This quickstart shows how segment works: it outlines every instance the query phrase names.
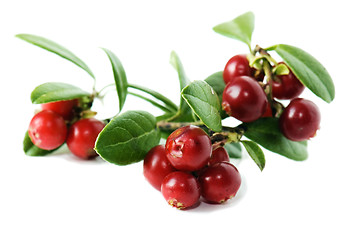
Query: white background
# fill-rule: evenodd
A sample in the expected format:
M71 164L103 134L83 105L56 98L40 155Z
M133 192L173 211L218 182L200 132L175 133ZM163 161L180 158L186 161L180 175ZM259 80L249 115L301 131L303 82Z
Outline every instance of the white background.
M356 1L214 1L28 1L13 0L0 2L0 65L1 97L0 220L0 240L24 239L157 239L361 239L359 228L361 224L360 190L361 176L359 101L360 65L360 28L361 18ZM161 92L176 102L179 100L177 75L169 63L170 51L175 50L181 59L190 79L203 79L222 68L228 59L235 54L248 52L245 45L214 33L211 27L229 20L247 11L254 11L256 18L253 42L265 47L279 43L295 45L311 53L328 69L336 85L336 99L330 104L326 104L306 90L303 95L317 103L322 113L321 129L309 145L309 159L303 162L296 162L266 151L267 163L262 173L247 155L240 161L234 161L242 175L243 185L235 198L223 205L212 205L201 203L199 207L186 211L180 211L169 207L160 194L147 183L142 174L142 163L121 167L98 160L89 162L79 160L66 152L47 157L27 157L22 151L22 139L36 107L30 103L30 94L34 87L44 82L57 81L70 83L91 91L92 80L86 72L65 60L14 37L16 33L29 33L44 36L65 46L85 61L97 77L97 90L112 82L111 66L101 47L109 48L120 58L126 70L129 82L145 85ZM117 112L116 98L113 92L105 101L105 106L96 105L100 118L111 116ZM139 100L128 98L124 109L143 109L158 115L158 110Z

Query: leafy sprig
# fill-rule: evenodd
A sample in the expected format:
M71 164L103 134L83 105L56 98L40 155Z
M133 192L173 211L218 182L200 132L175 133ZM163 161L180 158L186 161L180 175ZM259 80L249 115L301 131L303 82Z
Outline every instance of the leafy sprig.
M241 123L236 127L222 126L223 120L229 116L221 109L222 95L225 85L221 71L212 74L204 80L190 81L179 57L175 52L171 52L170 62L177 72L180 89L180 102L176 104L162 94L154 90L128 82L124 69L118 57L110 50L103 48L109 59L113 69L114 83L118 97L118 114L112 118L100 134L96 142L95 149L104 160L119 165L125 165L141 161L149 150L160 142L160 138L165 138L174 130L182 126L193 124L202 127L210 136L214 145L224 145L231 157L239 159L242 155L242 149L241 144L260 169L264 169L266 162L262 147L293 160L300 161L307 159L307 141L295 142L285 138L279 130L277 118L262 118L250 123ZM248 56L251 67L264 72L267 79L266 83L260 82L269 95L276 117L282 110L282 104L273 100L270 82L275 75L288 74L288 66L300 81L317 96L329 103L335 98L335 89L332 79L324 66L311 55L302 49L284 44L278 44L262 49L258 44L252 49L252 36L254 29L254 14L250 11L226 22L218 25L213 28L215 32L240 41L246 44L251 52ZM63 83L45 83L35 88L31 95L32 102L38 104L47 102L80 98L91 105L93 99L100 96L100 90L89 93L75 86ZM72 62L84 70L95 80L95 75L83 61L70 51L58 44L43 37L27 34L18 34L17 37L56 54ZM146 111L135 110L121 113L128 94L141 98L162 110L165 113L157 117ZM52 151L44 151L33 146L27 134L24 139L24 150L26 154L33 156L44 156ZM277 63L269 53L277 53L287 65ZM131 90L137 90L141 93L135 93Z

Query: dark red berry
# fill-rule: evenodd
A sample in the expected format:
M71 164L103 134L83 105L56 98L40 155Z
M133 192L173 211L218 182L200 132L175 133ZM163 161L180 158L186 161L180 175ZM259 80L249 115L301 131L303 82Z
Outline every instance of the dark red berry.
M225 148L223 147L219 147L212 151L212 155L210 159L209 160L208 165L212 165L219 162L228 162L230 161L229 156Z
M67 127L65 122L63 118L58 114L49 110L43 110L35 115L32 119L29 125L28 133L30 138L34 145L42 149L48 150L52 150L57 148L62 145L65 141L67 136Z
M228 115L232 116L241 121L246 122L250 122L255 120L261 117L266 110L268 102L266 95L262 88L256 80L251 77L246 76L242 76L236 78L226 86L223 93L222 106Z
M281 115L279 122L280 129L284 136L293 141L300 141L307 140L313 137L316 133L319 128L321 116L318 107L311 101L301 98L297 98L292 100L288 106L285 109Z
M201 191L201 195L207 202L214 203L222 203L234 197L239 189L241 185L241 177L236 167L230 163L226 162L221 162L210 166L204 170L201 174L198 179L200 185Z
M279 82L275 81L272 81L272 91L273 97L277 98L278 99L282 99L286 100L295 98L299 96L303 91L305 87L304 86L293 73L289 68L289 74L285 75L277 75Z
M161 189L161 185L164 178L170 173L177 170L170 164L170 163L167 157L166 156L165 148L163 145L159 145L154 147L149 151L144 159L143 166L143 173L148 182L155 188L160 191Z
M200 190L199 185L196 179L192 174L185 172L180 171L176 171L169 174L165 177L162 183L161 188L161 192L166 201L172 206L180 209L184 209L192 206L199 202L200 194Z
M235 77L244 76L251 76L252 72L251 67L250 69L248 58L247 60L247 55L243 54L244 55L236 55L231 58L227 63L224 69L223 73L223 77L224 81L226 84L232 81Z
M269 102L268 102L266 110L263 114L262 116L263 118L268 117L272 117L273 115L271 106Z
M209 136L199 127L190 125L190 126L181 127L169 135L166 142L166 151L167 157L172 165L178 170L191 171L195 171L200 169L206 165L211 155L212 149L212 144Z
M94 149L95 142L98 135L105 126L103 122L93 118L89 118L87 119L82 119L76 122L70 127L68 136L67 141L67 145L69 149L72 153L80 158L85 159L89 159L93 157L98 156L97 155Z
M76 105L77 105L78 101L77 99L71 99L73 100L68 100L52 102L41 104L41 108L44 110L50 110L60 115L66 120L71 120L71 119L73 116L73 110Z

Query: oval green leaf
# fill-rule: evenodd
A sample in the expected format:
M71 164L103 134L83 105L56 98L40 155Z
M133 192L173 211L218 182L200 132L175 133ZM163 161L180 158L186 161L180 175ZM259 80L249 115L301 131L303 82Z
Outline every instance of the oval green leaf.
M218 25L213 28L214 31L222 35L235 39L239 40L247 44L250 49L251 49L251 41L254 28L254 23L255 17L253 13L251 12L247 12L243 14L232 20Z
M308 155L307 150L307 141L296 142L287 139L280 131L278 125L278 119L274 118L262 118L253 122L247 123L242 123L246 130L244 135L251 140L259 144L265 148L271 151L279 154L286 157L294 160L301 161L307 159Z
M241 146L239 142L231 142L226 144L225 143L224 147L229 155L230 158L238 158L238 159L242 158L242 150Z
M159 144L160 138L160 132L156 126L156 120L154 116L147 112L143 111L128 111L111 120L98 136L95 146L95 149L100 156L105 160L116 165L126 165L137 162L143 159L149 150L153 147Z
M222 126L220 112L221 108L217 94L209 84L204 81L194 81L184 88L181 93L182 96L188 104L193 111L205 125L213 131L217 132L222 130Z
M64 47L50 40L43 37L29 34L18 34L15 36L32 44L51 52L56 54L72 62L84 70L94 79L96 78L88 66L80 59L74 54Z
M290 68L297 78L308 88L316 95L325 101L329 103L334 99L335 95L335 87L331 77L325 68L321 63L308 53L301 49L296 47L284 44L279 44L269 48L277 52L277 53L284 61Z
M26 132L23 142L23 150L26 155L31 156L45 156L53 152L59 148L52 150L47 150L41 149L34 145L31 140L29 136L28 132Z
M74 99L82 97L89 97L91 94L73 85L65 83L57 82L49 82L40 85L33 90L31 94L31 99L32 103L36 104L40 104L44 103L57 101Z
M252 141L242 140L241 142L250 156L254 161L262 172L265 166L265 158L264 154L262 150L256 143Z
M224 89L226 85L223 79L223 71L219 71L211 75L205 79L205 83L206 81L213 89L217 94L219 99L220 105L222 105L222 98ZM223 119L228 117L227 113L223 110L222 109L220 113L222 118Z
M128 93L127 88L128 86L127 79L124 68L119 59L114 53L107 49L103 48L103 49L107 55L111 63L114 77L115 84L119 102L119 112L121 111L123 107Z

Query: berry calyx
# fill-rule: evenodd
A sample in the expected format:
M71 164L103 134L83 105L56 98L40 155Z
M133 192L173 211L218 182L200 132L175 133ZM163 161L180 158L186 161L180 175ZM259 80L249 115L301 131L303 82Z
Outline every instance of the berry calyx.
M198 203L200 196L200 190L199 185L196 179L192 174L185 172L180 171L176 171L169 174L165 177L162 183L161 188L161 192L166 201L172 206L179 209L183 209L188 208Z
M206 165L211 155L212 151L212 144L209 136L200 128L196 126L190 125L183 127L179 128L170 134L166 142L166 155L170 162L176 169L186 171L195 171L200 169Z
M201 174L198 179L201 189L201 195L207 202L212 203L222 203L234 197L239 189L241 185L241 178L239 173L236 167L230 163L226 162L221 162L210 166L204 170Z
M67 135L67 127L65 122L63 118L58 114L49 110L43 110L35 115L30 122L29 126L28 131L29 136L34 145L42 149L47 150L52 150L57 148L61 146L65 142Z
M222 104L223 109L230 115L243 122L250 122L256 120L261 117L266 110L268 103L266 95L262 88L259 84L254 78L246 76L242 76L240 77L236 77L233 81L226 85L223 93Z
M69 149L73 154L80 158L85 159L89 159L98 156L94 149L95 142L98 135L105 126L103 122L93 118L89 118L87 119L82 119L76 122L70 127L68 137L66 142Z
M164 178L170 173L176 171L176 170L170 163L166 155L165 147L162 145L158 145L154 147L149 151L144 159L143 166L143 174L149 183L155 188L160 191L161 189L161 185Z
M41 104L42 111L43 110L50 110L60 115L66 120L71 120L71 119L73 116L73 111L74 107L78 104L78 100L76 99L71 99L73 100L68 100L52 102Z
M285 137L293 141L300 141L307 140L315 136L316 133L320 126L320 121L321 117L320 112L316 104L315 105L312 101L300 98L297 98L292 100L282 113L279 120L279 124L281 132L283 133Z
M232 81L235 77L244 76L251 76L252 72L251 67L250 69L248 58L247 60L247 55L243 54L241 55L236 55L234 56L230 59L229 60L225 66L223 73L223 77L224 81L226 84Z
M293 73L289 68L289 73L286 75L277 75L277 79L280 81L272 81L272 93L275 98L283 100L293 99L299 96L303 91L305 87L304 86Z

